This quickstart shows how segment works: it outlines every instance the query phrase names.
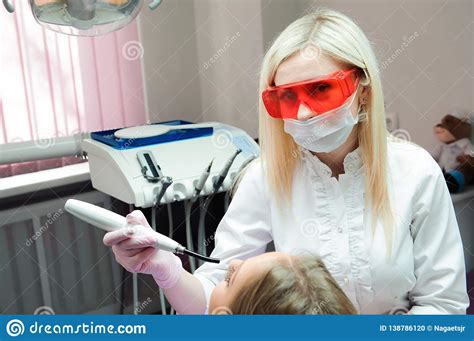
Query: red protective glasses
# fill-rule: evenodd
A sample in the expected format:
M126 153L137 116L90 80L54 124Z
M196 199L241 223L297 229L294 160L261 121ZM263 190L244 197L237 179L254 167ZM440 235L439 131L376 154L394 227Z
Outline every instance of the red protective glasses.
M296 119L300 104L303 103L317 115L321 114L339 107L351 96L357 87L359 79L356 68L344 71L338 71L331 74L308 80L277 86L271 86L262 92L262 96L263 102L269 114L274 118L291 119Z

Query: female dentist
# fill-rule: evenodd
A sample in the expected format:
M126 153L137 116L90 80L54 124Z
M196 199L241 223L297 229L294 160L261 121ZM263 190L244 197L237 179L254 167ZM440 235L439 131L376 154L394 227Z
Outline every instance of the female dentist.
M292 254L307 252L319 255L336 281L361 314L384 314L399 310L413 314L464 314L468 305L463 250L452 202L439 167L427 152L414 144L391 138L386 131L383 94L377 62L368 40L359 27L345 15L328 9L320 9L293 22L278 37L265 55L260 80L261 97L259 114L261 157L250 165L242 178L228 210L217 228L212 256L222 260L220 264L204 264L193 275L183 269L179 258L170 253L152 248L156 241L155 233L139 210L127 215L129 223L142 225L126 231L119 230L107 233L104 238L105 245L111 246L118 262L129 271L151 274L177 313L205 314L214 286L223 280L229 262L234 259L245 259L265 252L267 244L273 241L276 251Z

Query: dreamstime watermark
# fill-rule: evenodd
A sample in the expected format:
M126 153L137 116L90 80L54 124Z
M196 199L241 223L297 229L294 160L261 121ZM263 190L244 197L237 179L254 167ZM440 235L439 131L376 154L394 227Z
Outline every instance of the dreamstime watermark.
M231 309L225 306L218 306L211 311L211 315L233 315L233 313Z
M391 135L403 142L409 142L411 141L411 137L408 131L404 129L396 129L391 132Z
M216 235L212 234L205 240L204 245L206 247L208 247L214 240L215 236Z
M303 58L303 59L310 60L318 60L321 55L321 49L317 43L315 42L308 42L300 49L300 53Z
M152 301L150 297L146 297L148 298L142 302L136 307L136 311L137 313L141 313L144 309L150 305Z
M34 141L34 145L40 149L47 149L51 147L55 144L56 138L57 137L49 137L47 138L39 138L35 140Z
M213 56L208 59L204 64L204 69L207 69L206 70L220 58L232 45L240 36L240 32L238 30L235 34L230 37L225 37L225 41L223 46L217 50L217 52L213 54Z
M319 232L320 226L319 222L315 219L314 218L310 218L303 221L300 226L300 230L303 236L307 238L310 238L316 236Z
M329 122L330 118L325 118L321 121L316 123L318 124L317 125L313 124L313 129L310 134L305 137L301 142L301 145L307 149L311 149L311 148L315 142L320 140L324 138L330 134L327 132L331 125Z
M319 315L324 314L325 308L329 303L330 301L328 297L324 297L324 299L318 302L312 310L311 313L315 315Z
M55 315L55 313L53 309L51 307L47 306L41 306L37 308L36 308L33 314L36 315Z
M135 61L142 58L144 54L144 49L142 44L138 41L132 40L133 41L129 41L123 45L122 50L122 54L125 59L129 61Z
M133 144L136 139L137 138L131 138L127 139L125 143L123 145L124 148L128 148L129 147Z
M65 212L61 209L58 210L58 211L52 214L50 213L47 214L47 218L48 218L44 224L40 226L39 230L35 231L35 234L26 240L25 245L28 247L32 245L37 239L41 237L44 232Z
M224 129L216 130L212 137L212 142L213 146L219 149L224 149L228 147L232 142L232 135L228 130Z
M411 35L403 37L403 41L401 45L394 51L392 53L388 58L383 61L382 60L381 66L382 70L384 70L403 53L405 49L409 47L410 44L420 36L420 34L416 31L411 34Z

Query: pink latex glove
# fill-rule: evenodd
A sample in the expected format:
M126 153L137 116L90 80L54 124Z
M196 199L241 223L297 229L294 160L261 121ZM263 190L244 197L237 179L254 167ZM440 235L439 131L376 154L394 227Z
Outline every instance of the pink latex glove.
M157 233L151 228L141 210L136 210L126 216L127 223L133 226L106 233L103 239L103 243L107 246L111 246L117 260L128 272L151 274L157 283L162 288L169 288L175 285L179 279L183 270L180 258L170 252L157 249L153 247L157 242Z

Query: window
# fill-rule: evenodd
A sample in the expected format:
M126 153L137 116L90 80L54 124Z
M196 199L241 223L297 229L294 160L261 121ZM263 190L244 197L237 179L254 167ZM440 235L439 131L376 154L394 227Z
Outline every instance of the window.
M141 65L142 47L138 42L138 30L136 21L119 31L100 37L75 37L58 34L44 29L37 24L30 11L27 1L15 1L16 10L12 15L1 8L0 13L1 30L0 67L0 143L10 143L67 136L80 132L102 130L142 124L146 121ZM80 162L78 158L70 157L8 165L0 165L0 178Z

